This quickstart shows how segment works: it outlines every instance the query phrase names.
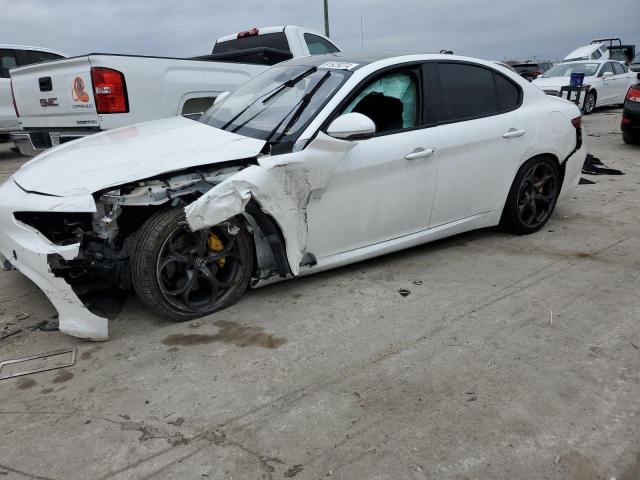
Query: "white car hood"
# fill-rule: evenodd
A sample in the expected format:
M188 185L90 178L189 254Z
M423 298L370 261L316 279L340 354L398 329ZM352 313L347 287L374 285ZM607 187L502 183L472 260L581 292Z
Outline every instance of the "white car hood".
M181 117L177 116L102 132L46 151L23 166L13 177L16 183L28 191L60 196L86 195L107 188L191 167L253 157L261 151L265 142L218 129Z

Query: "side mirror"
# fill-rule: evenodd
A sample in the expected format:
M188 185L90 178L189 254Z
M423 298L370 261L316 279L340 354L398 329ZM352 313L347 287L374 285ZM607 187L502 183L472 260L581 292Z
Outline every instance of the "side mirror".
M640 80L640 71L638 74L637 72L637 78L639 82Z
M608 71L603 73L603 77L610 77L614 75L614 74L615 73L611 72Z
M339 139L346 139L371 135L376 133L376 127L373 121L368 117L362 114L353 112L351 113L343 114L332 121L327 130L327 135Z

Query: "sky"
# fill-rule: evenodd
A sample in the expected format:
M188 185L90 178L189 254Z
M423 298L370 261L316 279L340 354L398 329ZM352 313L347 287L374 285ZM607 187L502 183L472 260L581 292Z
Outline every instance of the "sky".
M635 43L640 50L640 0L329 0L331 39L344 50L369 50L400 51L404 50L431 52L446 49L458 54L494 60L516 59L520 60L561 58L575 48L589 43L593 38L618 36L626 43ZM78 55L91 52L116 53L185 57L209 53L216 38L256 26L297 25L323 31L323 15L322 0L238 0L233 2L217 0L0 0L0 43L33 45L51 48L69 55Z

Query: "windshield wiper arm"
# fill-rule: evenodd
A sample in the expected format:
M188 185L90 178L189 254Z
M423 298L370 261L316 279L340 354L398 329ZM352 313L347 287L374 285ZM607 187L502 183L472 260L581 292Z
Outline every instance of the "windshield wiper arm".
M294 86L296 84L307 76L313 73L317 70L317 67L312 67L295 77L277 86L273 89L257 98L249 104L230 120L221 127L222 131L229 127L232 123L242 116L244 113L261 99L268 95L268 97L264 99L262 103L265 103L279 93L285 88ZM236 131L254 118L256 117L254 116L246 122L244 122L237 127L234 131Z
M324 83L331 75L331 71L327 71L318 81L314 87L310 91L305 94L291 112L284 117L283 119L269 134L266 140L268 143L271 138L277 131L282 124L291 113L294 112L286 126L274 141L274 143L280 140L295 123L300 117L302 113L313 97Z

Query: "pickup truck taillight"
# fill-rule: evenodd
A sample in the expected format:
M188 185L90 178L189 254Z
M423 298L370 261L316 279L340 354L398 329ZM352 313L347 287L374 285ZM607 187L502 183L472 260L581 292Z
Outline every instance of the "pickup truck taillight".
M640 86L632 86L628 91L625 99L631 102L640 102Z
M109 68L99 67L91 67L91 74L92 81L97 113L101 114L120 113L126 113L129 111L128 98L124 76L121 72Z
M10 82L10 87L13 104L14 109L17 117L19 117L19 113L16 102L14 92L12 81L11 79Z

